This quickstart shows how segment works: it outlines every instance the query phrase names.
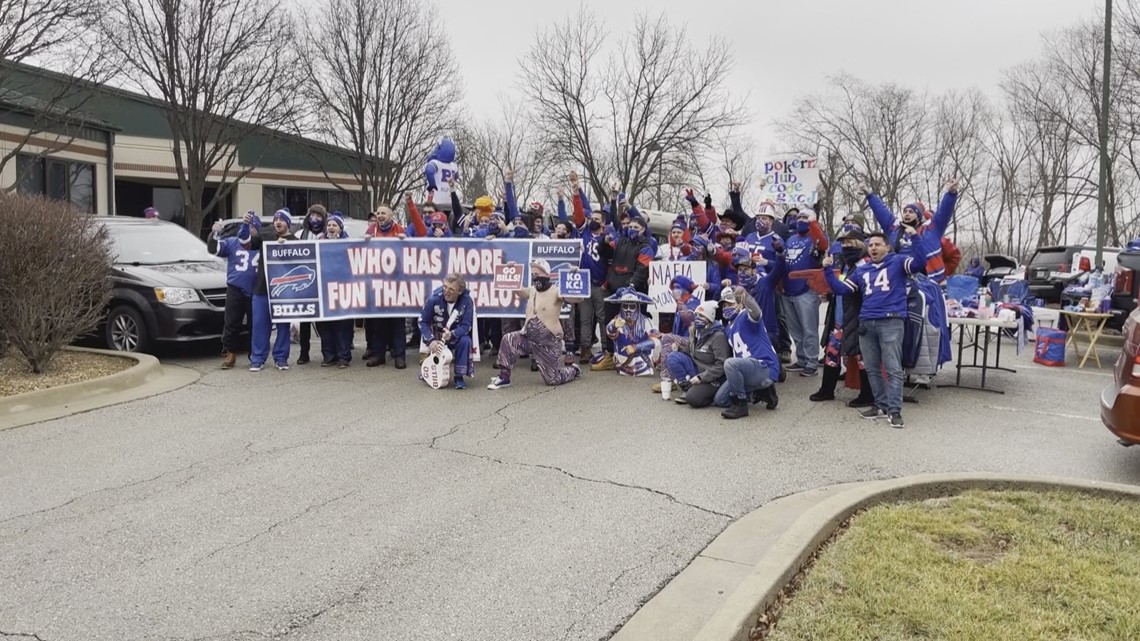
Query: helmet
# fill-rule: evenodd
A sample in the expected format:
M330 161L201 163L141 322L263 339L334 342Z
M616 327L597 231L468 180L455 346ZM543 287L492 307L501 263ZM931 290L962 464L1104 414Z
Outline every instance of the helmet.
M428 221L430 226L434 226L438 225L447 227L447 217L443 213L439 212L433 212L429 217Z

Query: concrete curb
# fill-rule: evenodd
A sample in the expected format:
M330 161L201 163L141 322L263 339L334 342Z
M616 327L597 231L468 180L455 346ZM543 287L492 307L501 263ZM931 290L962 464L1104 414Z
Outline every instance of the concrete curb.
M612 639L619 641L639 639L693 639L697 641L747 641L753 626L817 549L854 513L877 504L903 500L917 500L952 495L968 489L1007 490L1076 490L1093 494L1140 499L1140 487L1076 479L1015 475L997 475L964 473L927 475L826 487L778 499L737 520L711 543L693 562L632 617ZM678 608L694 602L699 613L678 614ZM758 552L756 540L766 538L768 545ZM759 559L750 567L744 562Z
M200 376L196 371L185 368L162 365L155 357L145 354L134 354L69 346L68 350L105 355L133 360L135 364L124 371L100 378L22 394L0 399L0 431L118 404L170 391L197 381Z

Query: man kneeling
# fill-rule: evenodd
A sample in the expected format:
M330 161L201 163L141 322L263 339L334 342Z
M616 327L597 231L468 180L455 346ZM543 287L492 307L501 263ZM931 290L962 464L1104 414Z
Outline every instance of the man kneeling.
M716 319L717 303L708 300L697 307L688 339L676 342L674 350L666 357L666 364L671 376L684 392L679 398L675 399L677 403L686 403L695 408L707 407L712 404L719 387L724 381L724 363L731 353L724 328Z
M545 383L552 386L568 383L581 375L578 365L563 365L564 340L560 314L563 302L575 304L583 299L562 299L557 288L553 287L549 263L543 259L531 262L532 287L516 291L519 297L528 300L523 330L509 333L503 337L498 356L500 373L487 387L492 391L511 385L511 371L522 353L528 354L537 367Z

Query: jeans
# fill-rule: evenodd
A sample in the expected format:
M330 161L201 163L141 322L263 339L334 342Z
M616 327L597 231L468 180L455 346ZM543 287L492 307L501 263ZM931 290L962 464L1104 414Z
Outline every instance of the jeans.
M577 334L579 347L590 347L597 336L605 337L605 328L604 324L605 314L605 306L604 299L606 295L601 285L592 285L590 298L581 302L576 305L579 316L579 330ZM602 325L600 333L596 329L598 325Z
M672 380L680 382L698 374L698 371L692 358L688 354L680 352L672 352L667 356L666 363L667 368L671 376Z
M815 372L818 368L818 361L820 344L819 337L819 297L815 292L810 291L797 296L784 296L783 304L791 337L795 342L797 362L806 372Z
M317 323L317 329L321 339L321 349L324 362L333 362L350 363L352 358L351 348L354 326L352 319L343 320L327 321Z
M252 365L264 365L269 355L270 348L269 339L271 333L276 327L276 336L273 342L272 352L275 363L288 363L290 348L290 324L286 322L272 323L268 298L267 294L261 294L253 296L253 321L251 341L251 353L250 360Z
M226 294L222 340L223 352L235 352L239 337L244 328L247 318L252 320L252 298L239 288L228 284Z
M762 361L752 358L730 358L725 361L725 369L726 383L718 390L715 400L716 405L723 407L728 407L734 399L740 401L747 401L750 397L752 391L769 388L774 384L770 369Z
M876 406L887 413L901 413L903 401L903 371L901 356L904 331L904 321L900 318L861 320L859 342L863 360ZM885 368L887 376L885 382L882 373Z

